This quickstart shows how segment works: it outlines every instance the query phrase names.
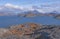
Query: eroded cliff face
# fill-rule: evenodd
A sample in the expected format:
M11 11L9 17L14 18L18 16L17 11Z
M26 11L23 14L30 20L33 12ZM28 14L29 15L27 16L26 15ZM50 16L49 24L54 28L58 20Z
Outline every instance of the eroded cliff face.
M60 27L59 26L51 25L45 25L34 23L24 23L26 24L15 25L17 26L12 26L6 29L7 28L0 28L0 39L60 39Z

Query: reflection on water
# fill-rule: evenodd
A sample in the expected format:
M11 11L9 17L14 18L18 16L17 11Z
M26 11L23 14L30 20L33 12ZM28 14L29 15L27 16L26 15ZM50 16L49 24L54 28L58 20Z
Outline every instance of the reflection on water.
M20 24L28 22L32 22L44 24L54 24L59 25L60 24L60 20L55 19L51 16L52 17L46 16L42 16L30 17L31 18L27 17L23 17L11 16L0 16L0 27L5 27L13 25Z

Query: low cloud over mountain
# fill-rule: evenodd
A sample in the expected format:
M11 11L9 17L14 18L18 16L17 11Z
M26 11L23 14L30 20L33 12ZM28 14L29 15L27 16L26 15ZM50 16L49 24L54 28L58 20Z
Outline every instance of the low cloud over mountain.
M35 11L42 13L48 13L54 11L60 12L59 10L60 10L59 6L57 7L52 7L57 5L58 4L51 6L47 4L46 5L34 6L27 7L15 5L13 4L7 3L4 5L0 6L0 13L19 13L23 12L32 11L34 12Z

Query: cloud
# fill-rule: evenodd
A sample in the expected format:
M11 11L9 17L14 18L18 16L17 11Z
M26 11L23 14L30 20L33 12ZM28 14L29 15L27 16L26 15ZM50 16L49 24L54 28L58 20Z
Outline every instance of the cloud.
M40 4L40 9L43 10L43 11L48 13L49 12L56 11L60 12L60 2L53 2L51 3L46 3Z
M15 5L8 3L7 2L4 6L11 8L20 9L22 10L24 8L21 6Z
M29 6L25 7L17 5L14 5L10 3L7 3L3 6L5 7L0 7L0 10L4 9L6 7L10 9L10 8L14 10L15 9L19 10L18 11L22 10L23 11L30 11L28 10L32 11L36 10L40 12L46 13L54 11L59 11L60 13L60 4L58 3L57 3L45 4L47 3L43 4L41 4L39 8L39 6L32 6L34 5L27 7Z
M0 11L2 9L0 6Z
M0 6L0 10L1 10L5 7Z

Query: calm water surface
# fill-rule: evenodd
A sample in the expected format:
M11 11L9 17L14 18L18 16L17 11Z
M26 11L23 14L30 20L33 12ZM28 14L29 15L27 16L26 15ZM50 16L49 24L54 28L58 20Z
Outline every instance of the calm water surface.
M21 23L31 22L44 24L53 24L60 25L60 20L58 20L54 18L51 16L52 17L46 16L39 16L28 18L29 17L24 17L12 16L0 16L0 27L8 27L12 25L23 24Z

